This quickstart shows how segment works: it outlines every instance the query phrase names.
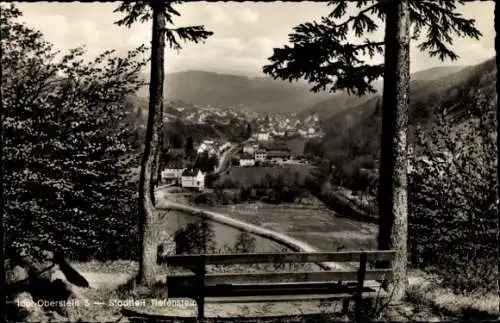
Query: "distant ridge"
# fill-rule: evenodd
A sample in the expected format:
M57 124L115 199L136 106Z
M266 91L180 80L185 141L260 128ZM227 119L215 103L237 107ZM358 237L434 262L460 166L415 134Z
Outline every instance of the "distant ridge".
M313 93L309 91L311 85L302 83L292 83L265 77L249 77L240 75L226 74L206 71L190 70L167 74L165 78L165 86L164 93L170 99L176 99L194 105L210 105L224 108L239 107L259 112L296 113L333 95L329 93ZM147 88L142 88L138 95L144 97L148 96Z

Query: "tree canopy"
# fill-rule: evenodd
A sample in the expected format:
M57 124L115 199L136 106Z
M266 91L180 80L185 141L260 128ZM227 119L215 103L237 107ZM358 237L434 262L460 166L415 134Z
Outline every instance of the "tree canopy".
M128 253L132 248L124 243L135 228L133 219L130 215L135 207L134 198L134 184L128 181L127 172L131 162L130 147L127 140L129 133L123 122L125 118L124 99L143 85L138 73L147 61L139 58L146 48L142 46L128 53L127 57L118 57L108 50L91 61L84 60L84 48L76 48L64 54L54 50L52 45L44 39L41 33L18 21L22 13L14 6L2 6L0 15L1 31L2 104L4 108L4 148L3 153L5 190L6 234L7 246L22 245L44 248L57 246L79 254L98 255L106 249L109 255L118 255L116 248L122 244Z
M369 35L378 30L380 22L384 21L384 6L390 6L393 0L379 1L359 0L355 1L335 0L328 3L334 9L319 21L307 22L294 27L288 39L292 46L286 45L280 48L274 48L273 54L269 59L271 63L263 67L263 71L274 78L292 81L304 79L313 85L312 92L345 90L350 94L362 95L375 92L372 82L383 76L384 63L376 64L367 61L384 52L384 40L371 40ZM457 4L463 5L465 1L425 0L411 0L409 3L410 17L413 26L412 39L419 41L418 48L428 53L431 57L436 56L442 60L447 59L456 60L458 56L451 47L453 36L479 38L482 34L474 27L475 21L464 17L456 11ZM348 3L358 9L357 15L347 16ZM350 31L354 33L354 40L351 39Z

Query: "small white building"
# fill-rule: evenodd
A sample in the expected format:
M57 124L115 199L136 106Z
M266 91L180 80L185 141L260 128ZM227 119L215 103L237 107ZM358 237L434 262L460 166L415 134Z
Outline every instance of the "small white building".
M185 169L182 174L181 181L181 186L184 188L194 188L199 190L203 190L205 187L205 174L199 169Z
M185 168L165 168L161 173L161 178L162 182L167 183L177 183L181 181L182 173L184 172Z
M255 160L253 156L249 154L242 154L239 161L239 165L243 167L251 167L255 166Z
M257 134L257 140L262 141L268 141L269 139L269 133L265 132L261 132Z
M266 160L267 156L267 154L265 150L258 150L260 151L256 151L254 155L255 159L255 161L261 161L261 162Z

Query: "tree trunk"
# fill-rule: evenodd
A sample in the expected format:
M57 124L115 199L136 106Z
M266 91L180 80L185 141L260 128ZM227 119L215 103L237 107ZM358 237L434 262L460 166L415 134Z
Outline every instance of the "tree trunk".
M497 159L496 163L497 169L497 202L500 197L500 141L500 136L499 138L500 130L500 114L497 109L497 121L496 119L497 127ZM500 32L499 27L500 25L495 18L494 24L496 33L495 40L496 53L499 50L498 45L500 41L499 31ZM494 5L495 5L494 12L494 16L497 17L499 16L498 6L495 0ZM500 63L499 55L496 55L497 70ZM497 204L498 206L498 201Z
M162 4L151 4L153 11L152 42L151 58L150 93L147 125L144 152L141 164L140 182L139 189L139 218L140 258L139 273L136 281L141 285L151 287L155 282L155 276L157 256L156 233L156 225L157 215L154 209L153 201L154 199L154 192L152 188L152 178L154 158L152 151L157 146L158 136L155 132L155 113L161 109L163 93L164 65L165 31L165 13Z
M397 252L393 263L394 275L394 280L388 287L393 296L393 301L400 301L404 296L407 284L407 217L408 213L407 194L407 143L409 92L409 48L410 38L409 34L410 22L408 0L404 0L386 5L385 64L382 115L381 152L378 195L379 213L379 234L378 239L379 249L384 250L392 249Z

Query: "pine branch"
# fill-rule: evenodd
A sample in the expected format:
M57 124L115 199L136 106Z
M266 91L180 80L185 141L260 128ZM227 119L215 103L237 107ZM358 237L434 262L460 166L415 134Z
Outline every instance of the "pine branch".
M145 22L151 19L152 10L150 6L157 5L162 6L165 13L166 20L170 25L174 25L173 16L178 16L182 15L172 6L175 4L183 3L182 1L168 1L164 2L157 2L153 3L135 2L123 3L113 12L123 12L127 15L122 19L114 23L120 26L126 26L130 28L135 22ZM205 30L205 27L201 25L191 26L172 28L164 28L165 36L169 47L176 50L181 50L182 48L180 41L185 43L190 42L198 43L204 41L214 34L213 32Z
M346 14L348 2L344 0L339 1L331 1L328 5L336 5L328 16L321 18L321 22L307 22L294 27L288 39L292 46L286 45L281 48L274 48L273 55L268 58L271 63L263 67L263 72L277 79L296 81L302 78L314 84L310 91L317 91L329 89L331 91L344 90L357 95L363 95L374 90L370 83L382 75L383 65L370 66L361 55L373 58L375 54L384 54L384 43L367 40L362 44L355 44L347 39L348 34L351 29L357 38L377 30L378 26L370 16L375 14L384 21L385 7L391 5L394 0L380 0L376 1L356 0L356 7L360 9L357 15L350 16L341 23L336 23L334 19L340 19ZM463 1L429 0L411 0L410 5L410 19L414 27L412 39L419 39L422 31L426 32L424 40L417 46L420 50L428 52L430 56L437 56L442 60L448 58L453 60L459 58L450 46L453 42L452 34L462 37L480 38L481 34L474 26L474 20L463 18L459 13L455 12L456 4L463 4ZM359 75L355 73L369 73L366 75Z

